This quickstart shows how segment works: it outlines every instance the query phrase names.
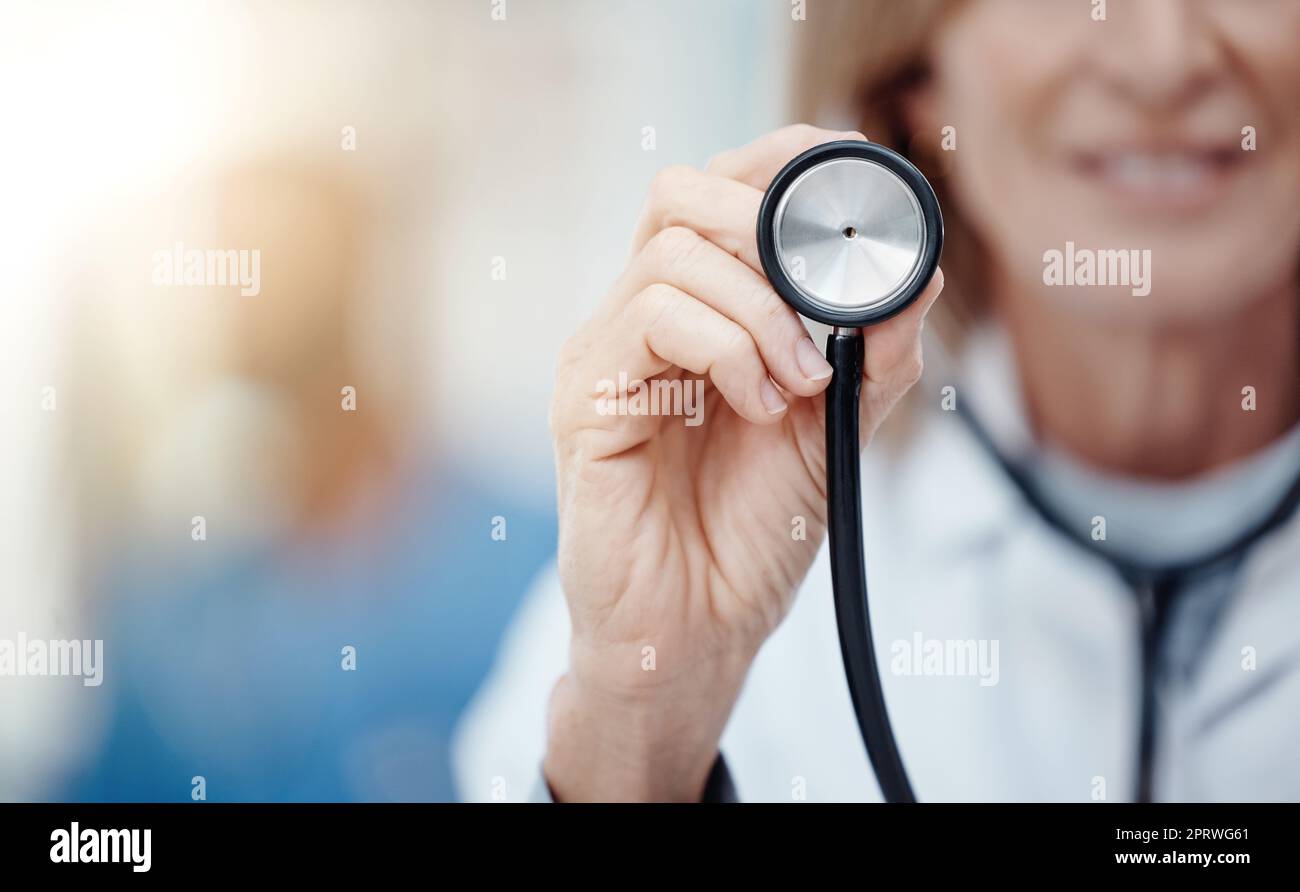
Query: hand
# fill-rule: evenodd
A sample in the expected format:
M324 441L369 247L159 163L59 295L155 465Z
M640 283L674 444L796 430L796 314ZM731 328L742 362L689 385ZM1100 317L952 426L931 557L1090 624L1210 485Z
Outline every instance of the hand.
M772 289L762 272L754 230L764 189L793 156L824 142L865 137L795 125L714 158L704 171L671 166L656 177L636 228L631 259L597 314L565 344L560 357L552 416L559 488L559 568L572 619L571 666L552 697L546 773L555 794L562 799L698 799L741 684L759 647L781 622L826 533L824 395L832 371L797 315ZM943 286L941 272L907 311L866 331L861 413L863 442L921 374L921 322ZM622 381L703 391L702 424L678 414L613 414L610 388ZM801 523L807 538L792 535Z

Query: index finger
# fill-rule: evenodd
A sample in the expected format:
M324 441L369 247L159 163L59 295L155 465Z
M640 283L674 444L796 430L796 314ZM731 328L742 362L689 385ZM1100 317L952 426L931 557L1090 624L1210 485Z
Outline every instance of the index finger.
M710 160L705 172L741 182L760 190L766 190L777 173L794 157L813 147L837 140L866 140L865 135L855 131L843 132L824 129L805 124L796 124L768 133L744 146L723 152Z

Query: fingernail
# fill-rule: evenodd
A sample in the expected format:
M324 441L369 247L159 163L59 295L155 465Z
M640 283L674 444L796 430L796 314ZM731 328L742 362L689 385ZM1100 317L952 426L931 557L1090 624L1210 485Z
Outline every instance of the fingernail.
M822 355L810 338L806 337L798 342L796 349L796 358L800 369L807 378L813 381L819 381L824 380L832 375L833 371L832 367Z
M761 385L761 399L766 409L770 415L774 415L778 414L786 409L787 405L780 393L775 386L770 380L764 379Z

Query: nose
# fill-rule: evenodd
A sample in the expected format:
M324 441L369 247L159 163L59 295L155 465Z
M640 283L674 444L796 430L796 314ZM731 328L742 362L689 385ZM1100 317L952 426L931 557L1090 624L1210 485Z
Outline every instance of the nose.
M1155 108L1185 105L1200 96L1214 80L1223 62L1222 46L1211 16L1207 15L1202 0L1111 0L1109 21L1096 23L1096 27L1114 29L1101 35L1101 69L1115 87L1144 105Z

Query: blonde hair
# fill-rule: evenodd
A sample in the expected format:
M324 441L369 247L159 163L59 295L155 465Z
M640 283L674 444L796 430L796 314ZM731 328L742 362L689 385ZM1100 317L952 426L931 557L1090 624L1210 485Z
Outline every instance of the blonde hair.
M794 97L796 119L841 129L851 125L870 139L904 154L920 168L935 189L944 212L945 240L942 264L945 275L945 293L930 315L938 331L949 345L955 347L984 311L985 274L976 238L954 204L941 145L942 132L915 132L907 116L905 102L909 92L928 80L928 44L942 21L962 0L836 0L819 4L800 28L795 53L797 80Z

